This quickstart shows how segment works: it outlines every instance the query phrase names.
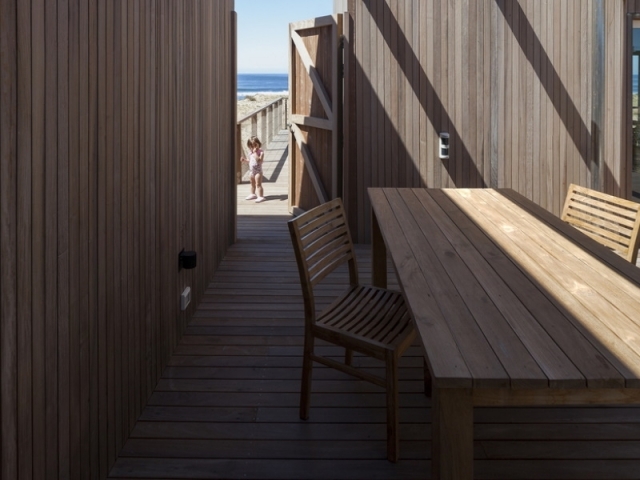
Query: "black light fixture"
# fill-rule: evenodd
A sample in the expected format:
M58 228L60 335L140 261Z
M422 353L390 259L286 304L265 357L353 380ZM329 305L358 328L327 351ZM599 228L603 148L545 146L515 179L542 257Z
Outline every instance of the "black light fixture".
M194 251L186 251L183 249L179 255L179 269L192 269L196 267L197 263L197 253Z

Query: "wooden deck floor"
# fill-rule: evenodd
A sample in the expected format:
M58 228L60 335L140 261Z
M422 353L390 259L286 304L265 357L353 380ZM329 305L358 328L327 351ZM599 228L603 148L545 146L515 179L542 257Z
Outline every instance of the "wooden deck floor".
M297 408L301 365L303 312L296 268L286 229L287 209L287 169L283 159L285 142L279 152L270 151L265 164L265 193L269 201L258 205L244 200L249 186L241 185L238 190L238 243L232 247L210 286L204 298L109 476L114 479L398 479L429 478L430 403L422 393L420 348L415 346L401 364L401 461L394 465L386 462L384 396L381 389L322 367L315 367L310 421L299 421ZM640 479L640 408L484 408L475 410L476 478L488 479ZM363 281L369 277L368 246L358 247ZM345 274L336 275L323 290L327 297L346 281ZM357 364L379 372L380 366L375 361L357 358ZM325 351L340 356L342 351L323 345Z

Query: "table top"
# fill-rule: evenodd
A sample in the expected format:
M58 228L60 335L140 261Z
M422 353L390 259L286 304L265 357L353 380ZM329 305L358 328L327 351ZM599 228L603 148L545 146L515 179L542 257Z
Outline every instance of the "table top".
M375 217L424 346L434 384L447 388L640 388L640 269L631 264L517 193L507 189L416 189L370 188L369 193Z

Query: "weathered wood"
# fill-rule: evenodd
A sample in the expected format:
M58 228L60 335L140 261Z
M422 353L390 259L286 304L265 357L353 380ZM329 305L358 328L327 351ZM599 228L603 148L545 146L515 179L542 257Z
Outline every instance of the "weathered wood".
M181 418L213 423L227 422L232 418L246 424L235 423L233 427L241 438L259 438L268 432L260 426L251 424L257 421L265 425L277 422L283 424L282 432L293 432L291 422L298 423L295 407L298 403L301 347L291 357L287 350L291 343L299 344L302 339L301 296L279 295L281 308L270 308L264 302L265 293L272 290L273 280L285 276L285 291L298 288L295 269L278 267L278 263L285 262L295 267L295 260L288 240L286 226L277 215L286 214L286 206L278 202L269 208L273 216L262 218L241 214L239 220L243 234L233 248L237 253L230 253L217 275L230 275L224 283L235 291L241 303L254 303L254 308L245 311L243 324L249 322L254 326L238 329L230 324L224 328L226 311L216 308L227 303L228 297L210 296L211 311L223 329L205 330L192 326L176 353L216 344L217 351L204 362L214 361L209 367L196 367L200 360L192 367L178 366L185 357L174 356L175 366L165 371L154 397L167 400L166 407L155 402L142 416L136 436L132 439L130 455L152 458L163 448L162 444L150 444L150 449L140 450L136 445L138 435L155 436L159 431L172 432L178 414ZM335 458L337 442L327 439L338 438L339 430L329 424L336 422L351 426L353 438L375 431L374 442L365 442L358 450L369 451L365 458L384 458L385 452L385 408L385 397L382 388L352 380L345 383L346 375L317 365L314 385L312 421L308 426L319 432L318 436L298 444L295 456L301 459L307 458L312 441L326 451L324 458ZM417 430L406 433L407 422L424 422L427 411L407 408L408 404L427 405L422 390L422 362L419 349L412 347L400 361L400 435L404 460L399 465L425 456L427 451L411 446L417 436L424 439L424 432ZM180 408L190 401L180 392L183 388L201 391L192 393L194 401L216 402L213 397L198 397L219 388L217 396L223 403L218 408ZM327 278L329 285L319 287L319 298L325 306L331 292L345 287L345 269ZM352 364L375 376L384 372L383 362L356 355ZM263 269L255 260L256 250L246 235L262 237L262 253L267 252ZM343 349L321 344L316 351L335 360L342 360ZM233 457L243 447L236 441L226 441L227 448L218 451L217 458ZM246 273L259 285L263 285L260 295L246 298ZM266 357L242 355L236 348L260 348L269 343L270 351L262 350ZM297 311L297 327L291 328L282 314L289 310ZM185 462L185 478L195 474L196 462ZM259 411L246 404L246 400L272 406L267 410ZM259 205L251 203L241 211L256 210L269 206L269 201ZM331 404L338 406L343 402L352 405L348 410L325 408ZM264 398L260 392L271 391L281 403ZM244 405L238 408L227 404L233 396ZM243 270L250 265L254 266L243 275L233 275L235 268ZM232 355L225 360L216 355L223 350ZM242 390L252 392L250 397L237 397ZM369 251L358 247L357 251L366 258ZM376 424L357 426L354 421L371 422ZM402 476L405 467L401 467L392 476ZM363 268L363 277L369 278L369 268ZM278 181L286 186L286 177L278 176ZM210 435L219 429L204 427ZM295 476L304 476L301 470L294 468ZM243 383L252 382L253 386L244 389ZM261 370L255 368L256 362L264 364ZM407 369L407 359L416 365ZM244 204L243 195L239 192L239 203ZM287 391L287 402L279 391ZM118 469L111 472L113 478L118 476ZM252 311L261 314L262 319L252 315ZM183 456L174 449L174 458ZM410 394L408 390L418 390L418 394ZM248 229L248 225L255 222L256 227ZM218 369L215 365L219 360L223 362ZM301 462L301 468L306 468L307 462ZM218 292L213 286L208 292ZM328 432L329 436L323 435L320 430ZM342 457L353 458L351 453ZM198 386L197 381L207 382ZM410 401L407 395L415 395ZM247 378L239 382L238 377Z
M15 80L17 72L16 2L9 0L1 0L0 7L2 14L0 18L0 105L0 349L0 374L3 387L0 393L0 418L2 446L0 468L2 478L18 478L18 424L17 420L18 402L16 394L18 381L17 331L17 311L16 272L17 264L15 252L17 236L16 181L17 163L17 85Z
M437 221L444 236L437 241L440 255L444 255L448 242L455 241L459 248L460 258L453 257L443 262L452 273L451 277L454 283L460 285L469 292L467 302L481 329L488 328L497 331L511 339L502 344L493 344L493 348L511 379L512 387L515 377L522 388L528 384L540 386L546 384L546 377L537 365L529 357L528 349L517 336L516 331L532 327L519 325L523 318L527 318L529 314L524 308L518 306L518 301L511 290L514 286L498 281L493 271L500 260L489 263L479 252L486 248L491 249L492 244L481 234L474 235L473 226L456 214L455 209L434 202L419 192L417 196L424 209L428 209L433 217L431 221L423 214L419 218L427 225L434 226ZM462 228L469 233L468 240L456 239L457 228ZM481 299L486 293L492 297L494 305L486 304ZM479 283L471 279L472 269ZM522 289L530 292L531 285ZM465 268L457 262L461 260L465 264ZM554 312L544 312L552 317ZM504 324L499 318L504 315ZM515 274L513 283L517 283ZM425 235L427 230L422 226ZM490 335L487 340L493 341ZM408 201L411 197L404 196Z
M474 479L473 453L473 406L471 392L467 389L457 389L435 388L433 392L433 404L432 461L431 476L435 479Z
M633 358L638 354L631 351L636 349L627 347L623 342L619 342L613 330L621 326L620 322L629 322L624 318L633 318L636 310L640 307L635 300L635 285L627 283L603 268L598 275L606 279L610 284L603 287L595 286L591 278L599 267L593 261L570 241L558 241L552 233L542 236L547 230L542 223L536 223L533 230L541 236L533 235L533 241L542 247L540 253L534 254L545 272L553 272L549 281L543 278L544 272L536 267L536 262L523 257L523 264L535 271L539 272L537 281L547 289L554 289L557 284L558 306L565 305L570 311L569 319L578 318L570 323L588 338L595 335L597 339L596 347L619 371L624 373L627 384L637 373L630 372L625 362L630 361L632 365L635 360L619 361L629 355ZM612 373L610 367L603 365L594 353L584 353L592 350L589 344L581 346L585 341L578 337L561 343L564 351L571 354L574 363L580 368L585 368L592 373L592 388L597 386L597 376L603 380L609 378L612 388L619 382ZM564 258L567 252L591 264L591 268L584 268L580 262L569 272L556 272L554 259ZM577 300L584 297L584 289L593 289L600 290L599 298L592 298L593 303L587 309ZM621 311L618 321L613 321L614 314L610 313L609 302L614 302ZM517 219L519 211L513 210L514 225L519 225ZM517 231L513 236L525 242L531 239L522 240ZM619 283L620 292L610 286ZM567 328L563 326L562 330L556 330L559 340L561 332ZM605 348L597 348L601 345L609 345ZM576 285L582 286L576 291ZM557 326L565 322L556 322ZM613 328L609 329L610 320ZM531 226L523 226L526 230ZM606 318L606 322L601 321Z
M114 443L109 442L109 429L107 422L109 415L108 383L109 377L109 371L107 357L108 350L106 313L107 299L107 281L99 282L96 302L97 322L96 335L103 339L103 348L96 353L95 358L100 358L96 364L96 381L98 386L97 399L99 412L98 417L99 436L106 440L98 443L95 448L100 450L98 461L100 475L107 476L109 452L113 450ZM98 81L97 89L98 101L98 111L106 113L108 100L107 85L107 48L106 44L107 26L107 10L106 5L102 3L96 12L97 44L96 58ZM97 157L98 197L105 199L110 196L107 187L108 182L106 173L108 169L106 140L107 132L107 122L98 122L98 134L96 139ZM101 202L97 207L96 260L97 270L105 272L105 279L107 275L107 202Z
M308 172L308 175L315 190L318 200L323 203L329 200L325 187L322 181L322 178L315 163L314 158L309 149L303 137L302 132L297 125L293 124L291 128L292 135L299 150L303 158L304 164Z
M299 125L311 126L311 127L324 129L325 130L333 130L333 124L329 120L325 119L295 114L291 118L293 122Z
M368 187L510 187L559 216L566 188L571 182L630 199L630 118L628 42L630 35L625 13L640 13L637 2L609 2L602 10L603 18L593 19L599 10L598 2L552 1L529 1L459 0L443 3L436 0L415 3L387 0L380 2L353 2L348 15L353 21L353 34L346 51L347 63L357 65L356 81L347 84L346 98L353 99L344 115L359 121L347 123L345 136L359 146L350 159L349 175L358 172L358 179L348 181L349 193L360 200L345 203L356 242L370 242ZM438 133L451 133L450 159L438 159ZM593 72L602 72L602 82L595 82Z
M571 184L568 190L561 218L566 222L581 230L595 240L612 249L619 252L634 265L638 256L638 249L640 245L640 204L577 185Z
M59 156L57 185L58 199L57 207L58 221L57 252L58 250L57 278L58 300L59 307L57 312L58 332L57 352L59 365L58 380L59 403L58 410L58 437L59 441L58 468L59 476L69 476L71 456L70 447L70 393L69 389L70 377L70 284L69 239L70 235L69 180L69 160L70 142L69 135L70 95L68 85L70 73L69 64L70 57L69 48L69 6L67 0L63 0L58 2L58 68L58 142Z
M475 189L386 189L369 189L376 224L384 243L376 241L376 248L388 248L403 292L417 323L433 383L433 478L473 478L472 405L638 404L639 371L637 325L634 320L640 310L640 283L635 266L621 260L614 262L606 259L616 255L597 243L590 246L593 255L568 237L580 237L576 230L511 190ZM436 307L425 301L425 297L434 299ZM466 382L467 388L454 388ZM505 344L514 351L505 352ZM459 369L455 378L450 372Z
M17 464L18 476L29 477L32 471L33 445L33 413L31 405L33 398L33 349L32 338L33 332L31 304L39 296L33 292L32 285L33 274L32 265L33 256L32 237L33 232L32 179L33 158L32 153L32 115L33 99L31 87L32 76L31 21L31 2L16 3L16 30L17 63L16 76L17 105L15 121L17 131L15 160L16 178L16 196L14 202L4 208L15 208L16 216L16 243L12 249L17 261L15 283L8 288L15 288L16 309L17 342L9 348L17 353L17 383L16 387L17 413L17 432L25 432L17 436Z
M385 388L387 393L387 458L394 463L399 460L399 438L397 361L410 346L417 335L403 299L398 292L360 285L354 251L347 225L341 200L337 199L319 206L288 222L289 229L298 266L304 301L305 334L302 379L300 415L303 420L309 418L309 400L311 385L312 361L352 375ZM315 300L315 288L320 280L326 277L344 263L348 263L350 286L328 307L318 312ZM386 378L352 367L350 360L353 350L385 361ZM347 355L344 363L320 355L315 348L316 338L346 348Z
M43 458L46 454L46 409L45 390L46 386L45 331L45 309L46 295L45 270L46 266L45 251L45 236L46 226L45 222L46 174L46 97L45 28L44 3L35 0L31 6L31 43L33 50L31 87L33 104L32 109L34 117L32 124L32 134L34 139L32 143L32 211L33 236L31 241L33 278L32 287L36 290L41 290L42 294L34 296L32 307L33 319L32 323L33 363L32 375L33 389L33 403L32 407L33 423L33 454L35 458ZM43 477L45 470L45 462L33 462L32 473L35 477Z
M612 388L599 389L595 388L586 390L582 389L577 390L565 389L555 389L545 392L529 389L507 390L488 390L478 389L473 391L473 404L481 406L508 405L574 405L578 404L609 405L620 404L624 405L640 403L640 389L616 389Z
M229 25L233 1L220 1L210 16L202 13L205 2L189 0L178 9L161 0L110 1L88 0L1 0L0 141L0 290L2 294L0 343L2 457L1 478L105 478L181 334L176 328L190 314L177 311L178 286L177 254L181 248L193 248L210 261L199 264L198 273L180 276L191 286L194 302L204 294L206 284L232 239L235 211L234 185L219 187L233 167L225 160L234 155L228 120L235 113L235 77L230 74L234 41ZM222 140L205 146L201 116L206 110L211 115L206 134ZM177 236L179 219L187 219L185 234ZM218 195L215 201L203 201L205 189ZM214 233L203 241L203 228ZM203 80L205 63L211 66Z
M222 471L225 478L241 478L253 471L247 460L268 477L314 478L313 462L321 459L333 462L336 470L353 472L353 478L374 477L375 466L385 463L385 394L382 388L349 378L343 373L318 365L314 369L312 422L300 422L298 415L302 347L290 344L303 341L302 302L295 269L295 261L286 230L287 207L281 202L267 202L257 205L244 201L244 192L239 191L239 239L225 258L187 330L188 335L173 354L163 378L120 456L135 461L127 472L120 470L122 463L111 473L114 478L129 478L152 467L159 458L181 460L181 478L198 477L202 460L238 465L234 472ZM528 478L553 479L559 468L568 479L583 479L603 462L620 477L634 478L640 429L637 419L637 407L593 407L474 407L474 470L479 478L492 471L490 478L516 478L525 471ZM413 346L399 361L399 410L402 459L390 470L381 470L383 478L407 478L406 464L418 469L420 478L429 478L432 410L423 390L421 347ZM329 297L348 285L347 269L342 269L316 297L326 305ZM365 282L371 279L371 247L355 245L360 275ZM356 354L352 364L373 374L382 374L383 362ZM344 349L317 344L320 352L337 361L344 359ZM269 188L287 190L286 177L281 174ZM474 401L488 401L483 390L474 389ZM389 284L398 285L389 263ZM532 284L522 286L522 291L534 292ZM271 468L274 457L281 467ZM610 251L624 266L629 264ZM598 470L600 478L612 477ZM542 300L532 295L532 304ZM490 402L502 401L497 394ZM288 452L286 458L279 458L282 451ZM477 238L469 231L472 244Z
M377 217L374 215L371 222L372 228L372 252L380 252L375 255L372 254L371 264L372 266L372 284L381 288L387 288L387 274L386 270L387 262L386 248L384 244L384 239L382 236L378 222Z
M289 154L291 158L292 169L289 202L290 211L306 210L339 196L338 148L339 102L340 95L338 81L338 51L337 44L341 22L338 17L328 16L308 21L292 23L289 28L290 43L289 54L290 103L293 123Z
M403 234L402 229L387 201L382 191L375 189L370 189L368 194L372 197L373 211L380 226L385 225L383 234L388 253L394 264L402 266L401 276L410 277L414 279L403 286L405 295L412 300L411 311L426 352L430 351L433 347L444 348L449 358L439 357L433 357L429 359L429 370L442 380L446 379L448 386L470 388L472 384L470 372L449 328L444 328L441 322L434 322L433 318L442 318L436 299L431 292L424 273L414 259L411 247ZM374 271L373 275L376 279L381 274ZM373 256L377 256L377 252L373 252Z
M313 86L324 109L324 113L329 121L333 123L333 106L330 98L319 74L304 43L297 32L294 29L291 34L291 39L296 47L296 51L300 57Z

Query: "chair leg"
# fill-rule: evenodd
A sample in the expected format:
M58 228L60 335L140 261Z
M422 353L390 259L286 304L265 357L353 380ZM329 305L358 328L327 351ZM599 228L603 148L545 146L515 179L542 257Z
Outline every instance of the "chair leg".
M302 374L300 400L300 418L306 421L309 417L310 401L313 362L312 361L311 356L314 350L314 340L313 336L307 334L305 337L303 357Z
M346 350L345 348L345 364L350 366L351 364L352 366L353 354L353 350L347 348Z
M399 426L398 403L398 389L397 366L397 359L394 352L388 352L386 360L386 392L387 426L387 454L388 460L395 463L399 460Z

